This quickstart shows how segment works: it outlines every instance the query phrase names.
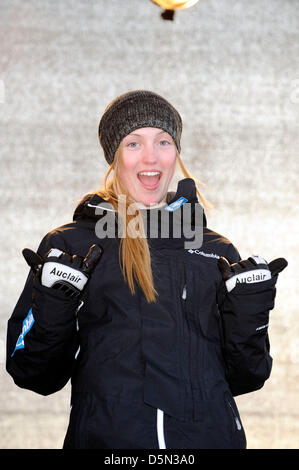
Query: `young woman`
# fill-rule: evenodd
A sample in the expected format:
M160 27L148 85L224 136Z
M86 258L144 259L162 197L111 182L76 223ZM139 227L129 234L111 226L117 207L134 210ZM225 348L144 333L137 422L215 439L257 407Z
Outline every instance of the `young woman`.
M139 90L120 95L106 109L99 125L99 137L106 159L110 166L101 190L86 195L76 208L72 222L53 230L44 237L36 253L28 249L22 251L31 268L24 289L8 323L7 369L18 386L46 395L56 392L72 379L71 416L64 444L65 448L155 449L246 448L246 438L233 396L260 389L270 374L272 360L269 354L268 324L270 310L274 307L275 287L278 273L286 266L286 260L278 259L268 265L265 260L257 256L241 261L238 251L228 239L207 228L205 215L201 209L208 205L179 157L182 120L172 105L162 97L149 91ZM177 164L185 177L179 181L176 193L168 191Z

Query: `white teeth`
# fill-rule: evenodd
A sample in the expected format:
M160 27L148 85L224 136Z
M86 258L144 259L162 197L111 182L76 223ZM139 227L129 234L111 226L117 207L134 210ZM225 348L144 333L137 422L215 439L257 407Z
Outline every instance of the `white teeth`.
M143 171L145 172L139 172L139 175L154 176L158 175L161 173L159 172L149 172Z

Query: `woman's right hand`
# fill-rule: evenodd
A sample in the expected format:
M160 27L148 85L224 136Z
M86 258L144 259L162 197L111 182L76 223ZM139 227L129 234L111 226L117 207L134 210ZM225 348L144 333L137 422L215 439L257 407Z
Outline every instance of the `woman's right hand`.
M94 244L90 248L84 259L78 255L70 255L56 248L51 248L44 258L30 249L26 248L22 251L24 257L27 263L32 269L35 277L39 279L42 285L63 291L67 297L75 298L80 296L91 274L102 255L103 250L101 246Z

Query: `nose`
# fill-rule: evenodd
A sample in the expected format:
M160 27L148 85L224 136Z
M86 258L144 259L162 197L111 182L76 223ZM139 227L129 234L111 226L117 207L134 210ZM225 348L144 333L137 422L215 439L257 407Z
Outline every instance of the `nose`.
M156 162L157 162L158 157L158 153L154 143L150 142L147 142L143 149L142 155L142 159L143 163L148 164L152 164Z

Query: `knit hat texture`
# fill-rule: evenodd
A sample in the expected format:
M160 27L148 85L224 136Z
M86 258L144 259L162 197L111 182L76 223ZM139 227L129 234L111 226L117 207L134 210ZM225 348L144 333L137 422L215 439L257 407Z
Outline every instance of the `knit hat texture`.
M153 127L161 129L169 133L173 139L179 152L180 152L180 142L182 131L182 121L180 115L176 110L168 101L158 94L145 90L138 90L125 93L116 98L107 106L99 124L99 141L104 151L104 155L109 165L113 162L115 153L119 145L123 138L138 128L147 127Z

